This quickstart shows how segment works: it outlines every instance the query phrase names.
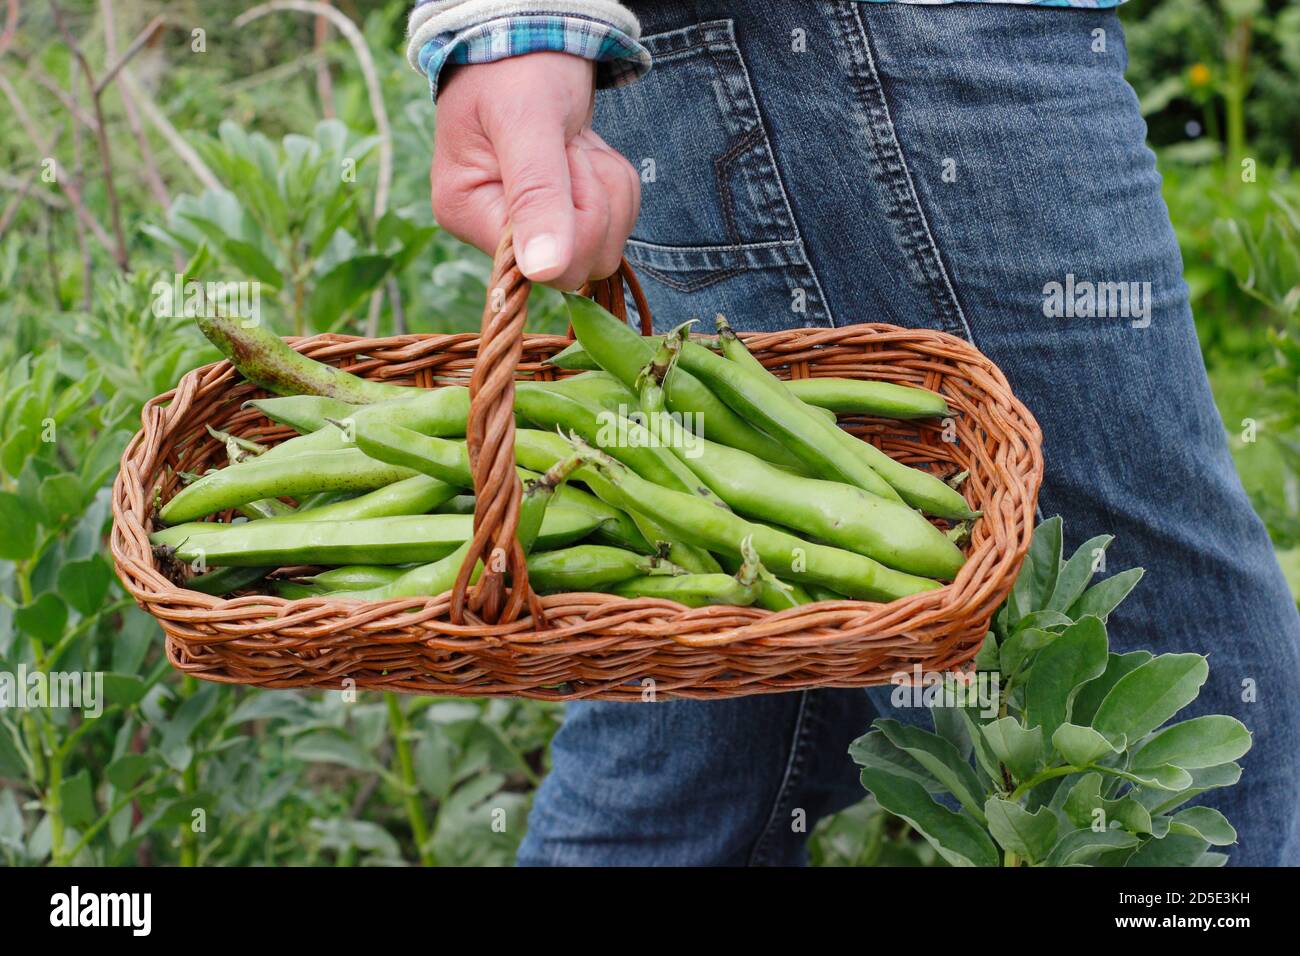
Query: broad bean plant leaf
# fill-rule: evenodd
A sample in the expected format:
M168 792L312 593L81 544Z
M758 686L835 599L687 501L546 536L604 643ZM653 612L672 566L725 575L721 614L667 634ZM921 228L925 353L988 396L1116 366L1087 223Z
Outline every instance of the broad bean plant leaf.
M1126 739L1122 737L1114 742L1092 727L1075 725L1070 723L1063 723L1053 733L1052 742L1057 751L1066 761L1076 766L1087 766L1104 757L1123 752L1126 744Z
M1031 862L1035 862L1046 858L1056 843L1058 828L1058 819L1048 808L1043 807L1031 813L1019 804L1001 797L989 797L984 809L990 831L1001 847Z
M431 221L419 222L391 209L375 221L372 200L366 195L364 163L378 143L377 137L357 137L341 121L318 122L310 136L290 132L277 143L228 121L221 124L218 137L200 140L197 149L222 182L197 196L181 195L171 204L165 229L147 223L142 230L157 240L191 256L208 252L186 278L202 281L258 283L258 322L264 307L287 318L285 332L336 331L353 315L353 309L390 276L408 269L438 233Z
M1190 785L1182 790L1174 793L1156 788L1139 787L1134 789L1134 797L1155 812L1167 813L1208 791L1235 785L1240 779L1242 771L1240 766L1234 762L1211 767L1189 771L1192 781Z
M928 840L945 860L955 866L997 866L999 861L997 848L984 828L970 819L945 807L930 797L920 785L913 781L883 771L867 768L861 774L864 786L872 792L881 806L904 819Z
M1072 720L1081 724L1090 724L1099 706L1114 685L1125 675L1153 658L1151 652L1142 650L1120 655L1112 653L1108 656L1106 669L1101 676L1087 683L1077 694L1072 710Z
M1236 831L1220 812L1210 807L1198 806L1184 809L1173 816L1171 823L1171 832L1194 836L1203 839L1212 846L1228 846L1236 841Z
M1205 657L1191 653L1110 652L1106 619L1141 579L1142 569L1126 569L1090 584L1112 539L1108 534L1091 538L1067 559L1062 557L1063 524L1054 518L1039 525L1020 576L973 662L980 680L993 684L992 702L982 692L978 705L933 708L934 733L882 717L849 748L865 786L882 808L908 822L951 865L1120 866L1222 866L1237 834L1223 814L1209 806L1185 806L1197 796L1236 784L1242 771L1236 761L1250 749L1251 733L1236 717L1210 714L1175 723L1176 715L1195 699L1209 672Z
M897 747L912 757L940 782L946 791L953 794L967 811L984 823L981 797L982 788L969 763L951 743L938 735L883 718L874 725Z
M1074 697L1085 683L1103 674L1107 663L1107 636L1104 624L1096 616L1086 616L1063 631L1056 640L1046 645L1036 656L1025 689L1025 711L1030 727L1041 727L1044 738L1050 739L1058 727L1069 719Z
M1133 767L1138 768L1170 764L1187 770L1208 768L1233 761L1244 755L1251 745L1250 732L1237 718L1221 715L1205 715L1166 727L1142 743L1133 758Z
M1045 603L1047 609L1059 612L1063 612L1069 608L1080 598L1094 575L1096 566L1104 557L1106 551L1113 540L1112 535L1099 535L1084 543L1061 567L1053 593Z
M1031 610L1046 606L1045 602L1053 593L1060 570L1062 542L1062 521L1058 516L1041 523L1035 531L1020 574L1013 587L1015 601L1022 617Z
M1083 776L1069 789L1061 810L1075 827L1097 830L1105 830L1117 825L1133 834L1151 834L1154 828L1150 811L1133 797L1128 797L1112 800L1101 795L1103 779L1100 773L1092 772Z
M944 786L918 761L906 751L893 743L878 726L870 732L854 741L849 750L850 757L859 765L865 768L881 770L912 781L923 787L927 792L936 793L946 792Z
M1010 715L983 725L981 729L988 746L1016 781L1027 781L1042 766L1045 757L1042 727L1027 728L1018 718Z
M1166 654L1154 658L1122 677L1108 693L1095 714L1091 725L1103 733L1116 735L1123 734L1130 740L1137 740L1161 725L1195 698L1208 675L1208 665L1204 656L1196 654Z
M1143 569L1133 568L1116 574L1089 588L1069 607L1068 615L1077 618L1087 615L1094 615L1105 621L1108 616L1134 588L1144 573Z

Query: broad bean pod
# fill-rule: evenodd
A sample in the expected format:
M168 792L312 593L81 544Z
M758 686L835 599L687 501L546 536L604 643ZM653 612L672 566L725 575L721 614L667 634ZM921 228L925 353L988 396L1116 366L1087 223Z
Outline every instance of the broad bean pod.
M741 541L749 535L762 562L781 578L824 585L860 600L888 601L940 587L934 580L893 570L863 555L808 541L768 526L750 522L733 513L716 509L700 498L661 487L643 479L613 459L593 450L592 467L605 476L624 507L641 506L656 515L656 519L684 540L707 549L739 555Z

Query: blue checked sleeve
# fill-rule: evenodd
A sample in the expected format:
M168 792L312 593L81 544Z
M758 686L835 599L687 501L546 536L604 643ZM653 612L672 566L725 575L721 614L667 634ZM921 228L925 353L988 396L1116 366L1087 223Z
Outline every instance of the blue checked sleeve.
M413 53L414 65L428 77L432 93L436 98L439 76L447 65L485 63L535 52L563 52L595 61L598 87L615 87L633 82L649 70L652 61L648 51L633 37L616 25L585 17L563 14L531 14L498 18L457 30L437 34L424 41Z

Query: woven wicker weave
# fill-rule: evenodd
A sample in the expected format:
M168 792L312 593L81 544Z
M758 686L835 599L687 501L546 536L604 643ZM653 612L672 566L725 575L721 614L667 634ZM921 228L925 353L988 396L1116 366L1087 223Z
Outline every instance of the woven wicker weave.
M719 606L691 610L667 601L577 592L539 597L499 579L439 596L364 603L318 598L288 600L259 594L222 599L177 586L162 572L148 542L154 509L179 489L178 471L200 472L221 465L224 448L205 431L205 425L275 443L292 433L240 404L264 394L223 361L194 371L143 408L143 427L126 449L114 487L111 547L119 577L138 603L162 623L172 666L202 679L275 688L352 686L423 694L640 700L651 687L656 697L713 698L826 686L855 687L886 683L896 672L955 668L972 658L1015 577L1029 543L1042 469L1040 430L993 363L964 341L940 332L865 324L742 336L757 358L781 377L842 376L921 386L944 394L955 413L949 423L848 419L848 429L902 461L948 472L968 468L963 494L985 514L975 525L965 566L951 585L886 604L853 601L825 602L779 612ZM493 429L511 408L514 378L545 380L564 374L541 362L570 343L562 336L521 335L527 286L508 255L499 252L493 286L504 291L485 315L484 337L466 334L367 339L327 334L290 342L302 353L368 378L423 387L470 381L473 397L469 436L479 497L476 529L484 550L510 547L518 509L518 484L513 467L513 423ZM592 291L598 301L622 314L621 282L605 282Z

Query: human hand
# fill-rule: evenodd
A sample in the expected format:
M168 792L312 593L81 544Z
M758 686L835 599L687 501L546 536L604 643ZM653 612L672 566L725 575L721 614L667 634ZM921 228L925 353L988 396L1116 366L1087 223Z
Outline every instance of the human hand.
M594 103L594 70L590 61L564 53L543 52L457 68L443 84L438 97L434 158L431 170L432 205L437 222L454 235L492 255L508 223L513 227L513 245L520 270L530 279L569 291L590 279L604 278L617 270L625 242L636 222L640 199L640 180L630 163L608 145L590 127Z

